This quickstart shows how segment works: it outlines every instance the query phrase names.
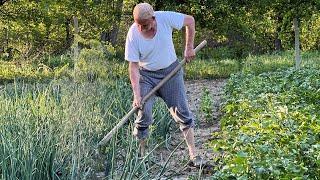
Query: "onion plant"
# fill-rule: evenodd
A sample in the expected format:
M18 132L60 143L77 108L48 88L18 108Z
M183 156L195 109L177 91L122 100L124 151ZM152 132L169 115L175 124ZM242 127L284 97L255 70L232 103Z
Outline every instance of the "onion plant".
M95 178L97 172L108 172L108 176L115 179L140 178L147 178L153 176L145 172L152 172L156 165L145 166L139 158L137 141L131 134L134 117L131 118L127 126L123 127L107 146L103 150L102 155L97 156L95 147L101 138L114 127L114 126L131 107L132 97L130 84L124 79L117 80L86 82L78 83L67 80L55 80L48 84L42 84L38 83L28 84L21 82L5 85L1 88L0 99L0 179L90 179ZM168 134L173 124L165 104L158 101L155 106L154 116L156 120L150 131L149 147L161 147L168 141ZM145 160L151 158L153 150L149 148L149 155Z

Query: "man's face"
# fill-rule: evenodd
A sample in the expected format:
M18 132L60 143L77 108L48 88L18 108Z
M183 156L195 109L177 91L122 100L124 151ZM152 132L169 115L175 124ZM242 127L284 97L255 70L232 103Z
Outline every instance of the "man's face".
M152 30L152 29L154 26L154 17L147 19L140 20L136 19L135 20L136 24L137 23L139 31L143 33L145 33L151 30Z

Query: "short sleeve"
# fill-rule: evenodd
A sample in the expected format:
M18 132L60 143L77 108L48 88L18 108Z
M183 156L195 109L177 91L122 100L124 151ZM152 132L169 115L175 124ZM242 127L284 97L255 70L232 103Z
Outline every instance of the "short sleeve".
M181 13L169 11L167 11L163 14L165 14L165 18L171 27L176 28L174 29L180 30L183 26L184 19L185 15Z
M127 35L126 39L125 50L125 58L127 61L134 62L139 62L139 54L137 42L135 41L133 37L134 37L133 32L133 28L130 28Z

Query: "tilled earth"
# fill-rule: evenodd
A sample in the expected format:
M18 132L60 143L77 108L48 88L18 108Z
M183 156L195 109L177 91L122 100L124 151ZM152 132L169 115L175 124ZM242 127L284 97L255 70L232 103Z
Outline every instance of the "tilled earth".
M185 84L187 90L187 94L190 108L196 117L195 139L196 145L198 152L204 159L208 161L210 165L214 165L213 159L215 155L212 151L206 144L213 138L212 133L220 130L219 120L221 115L220 107L222 100L223 89L226 83L226 79L217 79L215 80L202 80L186 81ZM171 137L169 148L164 148L160 149L155 152L156 156L154 157L159 157L156 162L159 166L159 167L164 166L168 158L175 147L179 146L174 152L171 157L166 166L167 170L165 174L163 175L163 179L186 179L191 176L198 177L200 172L203 179L204 178L208 178L211 174L212 167L206 168L202 171L196 168L192 168L187 165L188 159L189 159L187 147L183 139L181 132L177 131L178 132L173 133ZM200 108L201 96L205 88L208 89L213 100L213 109L212 120L205 121L203 115L198 108ZM183 143L179 143L183 141Z

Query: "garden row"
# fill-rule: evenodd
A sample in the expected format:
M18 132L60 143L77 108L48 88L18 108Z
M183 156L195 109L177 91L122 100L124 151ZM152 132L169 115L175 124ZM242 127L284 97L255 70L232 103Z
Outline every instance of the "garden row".
M307 68L300 70L290 69L256 75L246 73L234 75L232 75L226 86L225 93L226 102L223 106L224 115L221 121L222 131L215 134L218 139L211 142L213 149L221 154L216 160L219 164L215 176L218 179L238 178L243 179L317 179L320 175L320 70L315 68Z
M122 128L111 142L101 149L101 153L98 157L96 146L106 132L110 131L131 107L132 96L130 85L127 81L120 78L116 80L97 80L93 82L74 82L67 79L60 79L54 80L49 83L26 83L18 82L2 85L0 91L0 179L94 179L97 172L103 172L107 166L113 177L120 177L117 171L120 167L124 177L134 175L137 159L137 145L134 138L130 138L132 126L133 117L130 118L130 123ZM155 118L160 119L151 128L149 144L155 146L168 135L170 125L169 116L163 103L157 103L154 114Z

